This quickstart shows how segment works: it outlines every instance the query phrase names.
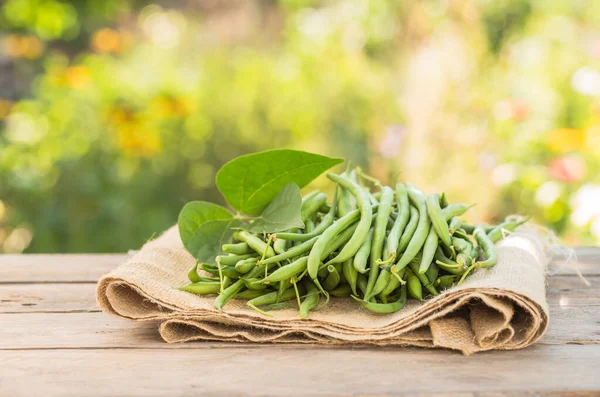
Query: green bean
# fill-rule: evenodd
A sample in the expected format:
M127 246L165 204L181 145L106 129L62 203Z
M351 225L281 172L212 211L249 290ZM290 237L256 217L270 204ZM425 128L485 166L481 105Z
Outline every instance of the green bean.
M366 276L363 274L359 273L357 277L356 278L356 284L358 287L358 288L364 297L367 290L367 276Z
M216 299L214 303L215 308L222 311L222 309L231 298L238 293L245 287L244 280L240 279L225 289Z
M233 299L237 299L250 300L260 296L264 295L264 290L257 290L247 289L234 295Z
M355 268L359 273L363 274L367 272L366 267L368 259L370 254L372 241L372 238L374 231L372 227L369 232L368 237L363 243L359 249L356 253L353 260L353 264Z
M462 275L464 272L464 266L459 265L454 261L449 258L447 258L439 246L435 255L436 263L439 267L447 272L457 275Z
M241 277L241 273L237 272L234 266L223 266L225 267L221 267L221 274L232 279L237 279ZM218 275L218 270L217 273Z
M280 254L284 253L287 249L287 247L288 241L284 239L275 237L275 240L273 244L273 250L274 250L276 254Z
M188 277L189 281L193 283L198 282L202 279L201 278L197 271L198 263L197 261L193 266L188 272Z
M427 206L423 194L419 191L412 187L408 189L409 200L416 205L419 212L419 223L416 230L407 247L400 258L400 259L392 268L392 272L394 273L408 265L408 264L419 252L428 236L431 225L431 223L427 214Z
M268 286L262 283L262 279L258 278L253 278L249 279L243 279L245 284L248 289L254 290L258 290L262 291L268 288Z
M301 212L301 219L303 222L311 217L316 214L321 206L326 203L327 197L326 193L318 193L312 198L302 203Z
M397 274L398 278L394 276L389 278L389 282L385 288L379 295L380 298L385 298L390 295L391 295L393 291L397 289L401 284L401 280L404 276L405 270L406 268L402 270Z
M269 275L261 281L266 284L278 282L294 277L304 271L307 267L308 257L304 256L289 264L279 268Z
M241 260L243 260L251 258L256 257L256 253L251 253L253 254L239 255L217 256L215 260L223 266L234 266Z
M438 236L436 231L432 228L431 228L428 235L423 247L420 265L418 271L419 274L422 274L426 272L432 263L438 246Z
M233 234L234 239L246 242L252 249L260 255L265 254L266 257L271 257L276 255L273 248L263 241L258 237L246 231L242 230L239 230Z
M342 186L338 186L339 192L337 199L337 216L342 217L350 211L350 195L348 191L344 188ZM340 176L345 178L349 177L348 176L347 172L343 172Z
M276 233L277 238L280 238L291 241L306 241L318 236L322 234L333 222L335 217L333 212L330 210L325 216L319 224L312 232L304 234L294 233Z
M462 215L475 205L475 204L470 205L460 204L451 204L443 209L442 211L442 215L448 222L452 217L456 216L460 216Z
M257 257L253 258L250 258L236 262L235 269L238 273L240 273L244 274L249 272L250 271L256 266L258 259Z
M435 285L440 288L447 288L451 286L455 283L458 276L452 275L444 275L435 280Z
M178 290L200 295L211 294L218 294L220 290L220 282L194 282L189 284L182 287L177 288Z
M418 211L415 207L411 206L409 210L410 215L410 219L401 237L398 248L397 254L404 252L408 246L417 228L419 221L419 215Z
M321 192L317 189L314 190L302 197L302 203L303 207L307 202L313 199L316 195L320 193Z
M504 231L512 232L518 227L522 225L527 222L530 218L526 218L520 221L507 221L502 223L489 232L487 234L490 240L494 243L502 239L504 235L503 232Z
M476 262L476 266L482 268L488 268L494 266L497 262L497 255L494 243L484 230L480 228L475 228L474 235L478 244L481 248L485 257L485 260Z
M387 221L392 210L392 205L394 197L394 190L387 186L383 186L381 198L374 226L373 241L371 245L371 251L369 260L370 264L370 270L368 280L367 293L366 300L369 300L373 289L378 280L379 270L379 263L381 260L382 253ZM377 293L381 292L387 283L387 280L381 280L378 285L381 289Z
M248 279L260 277L270 270L276 266L277 266L277 263L262 264L258 263L257 262L257 266L253 268L250 272L244 275L243 276L244 279Z
M305 229L304 227L305 233L311 233L315 228L316 227L315 222L313 218L310 218L306 220L305 225Z
M356 199L360 214L360 221L352 237L336 257L330 262L333 263L341 263L350 258L355 254L367 237L372 222L373 214L373 209L370 203L368 196L364 190L354 182L350 180L331 173L327 173L328 178L339 184L350 192ZM355 212L353 211L348 214Z
M439 272L439 267L436 262L432 260L432 262L429 267L425 274L430 283L432 283L437 279Z
M442 209L448 207L449 204L447 198L445 194L445 192L443 192L439 198L439 204Z
M477 261L480 253L480 247L477 245L473 245L473 247L470 253L470 257L471 257L473 261Z
M472 243L464 239L455 237L452 237L451 242L452 242L452 246L455 248L456 252L470 252L472 248Z
M461 225L460 227L465 230L465 232L472 235L476 226L469 224L465 222L461 221ZM482 228L483 228L486 233L490 232L496 228L496 226L490 225L477 225Z
M400 239L409 220L410 214L410 205L406 188L400 181L396 185L396 199L398 203L398 215L395 220L394 224L388 235L387 242L387 255L388 259L395 259L396 255L397 255Z
M342 272L343 275L350 287L354 295L357 295L357 290L356 288L358 272L354 266L352 258L343 263Z
M343 217L339 219L319 236L310 251L308 262L308 273L312 279L316 279L320 263L322 259L322 255L329 243L343 230L357 220L360 215L359 209L350 212Z
M337 270L333 265L328 265L327 269L329 273L323 283L323 288L328 291L329 291L337 287L340 282L340 275Z
M275 303L279 303L281 298L286 290L292 285L291 280L292 279L286 279L279 282L279 284L277 294L277 298Z
M371 297L378 295L383 292L390 281L390 277L393 278L388 268L383 268L382 271L378 276L370 292L369 290L369 286L367 286L367 292L365 296L365 300L369 301ZM369 281L372 279L369 277Z
M406 302L406 293L407 289L405 285L403 285L400 291L400 295L399 299L395 302L391 303L379 303L369 302L355 298L357 300L361 302L363 307L375 313L383 314L387 314L396 312L402 309Z
M315 284L307 280L305 284L306 286L307 294L304 300L301 304L299 310L301 318L307 318L309 311L314 309L318 305L319 295L319 291Z
M351 296L352 292L351 287L347 284L339 285L335 288L329 291L330 295L336 297L340 298L347 297Z
M419 274L419 265L422 259L418 258L415 258L417 259L410 262L409 266L413 274L418 278L422 285L422 286L426 288L430 294L434 296L438 295L437 291L433 285L433 282L429 281L428 277L424 274Z
M257 308L258 306L262 306L277 303L278 296L278 292L270 292L255 298L247 302L247 305L253 309L263 314L269 315L263 311ZM287 301L292 300L296 298L296 293L294 288L289 288L279 297L279 301Z
M222 250L227 253L232 254L239 255L250 254L254 252L245 242L240 242L242 243L232 244L223 244L222 246Z
M449 226L449 231L452 236L456 230L462 227L462 223L458 218L454 217L450 219Z
M279 262L296 257L302 255L311 250L317 241L319 237L317 236L297 246L292 247L288 250L283 253L264 260L258 262L261 264L269 264Z
M421 282L418 278L413 272L409 272L407 279L407 286L409 295L414 298L419 300L423 300L422 290L422 286Z
M442 210L439 203L439 197L435 195L429 195L426 199L426 209L433 228L444 246L450 249L451 243L451 239L449 231L447 222L442 213Z

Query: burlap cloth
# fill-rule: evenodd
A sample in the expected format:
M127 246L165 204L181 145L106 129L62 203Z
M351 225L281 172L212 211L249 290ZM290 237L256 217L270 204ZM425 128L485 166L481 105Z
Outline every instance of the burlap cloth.
M240 300L232 300L225 308L226 314L213 308L214 296L198 296L172 289L188 283L187 272L195 261L183 247L176 228L171 228L160 237L147 243L135 256L100 279L97 288L97 300L103 312L138 321L160 320L159 333L168 343L200 340L242 342L303 343L333 345L347 345L414 346L457 349L465 354L494 349L519 349L534 343L544 334L548 324L548 307L545 297L545 269L548 257L535 233L515 233L498 243L498 264L490 270L480 270L466 280L461 286L449 289L422 304L410 300L400 312L380 316L361 308L357 302L349 298L333 298L327 307L311 313L307 319L300 319L296 307L272 312L273 317L266 317L250 309Z

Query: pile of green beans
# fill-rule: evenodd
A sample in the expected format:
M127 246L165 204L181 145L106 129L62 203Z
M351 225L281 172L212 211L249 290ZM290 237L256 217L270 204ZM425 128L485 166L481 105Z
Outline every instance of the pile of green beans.
M465 204L449 204L444 194L425 194L412 184L397 182L395 187L384 186L358 169L338 174L327 173L327 177L337 185L333 202L327 204L327 195L316 190L303 197L301 215L305 227L272 234L255 234L242 230L236 232L231 243L223 245L222 249L227 255L218 256L214 264L197 264L187 273L191 283L178 289L196 294L216 294L215 307L220 310L232 299L246 300L248 306L268 316L268 311L287 307L289 301L296 301L302 319L329 302L330 297L352 297L368 310L377 313L391 313L402 309L408 298L421 301L463 281L480 268L491 268L497 261L495 243L526 221L509 221L496 225L472 225L458 219L472 207ZM365 183L373 183L377 191L373 194Z

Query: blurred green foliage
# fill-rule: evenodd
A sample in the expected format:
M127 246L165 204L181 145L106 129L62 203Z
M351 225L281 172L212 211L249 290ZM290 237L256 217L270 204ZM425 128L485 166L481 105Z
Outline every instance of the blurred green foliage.
M9 0L0 5L1 42L0 75L9 73L14 78L0 81L0 252L113 252L134 248L174 223L183 204L192 198L220 202L213 176L221 165L240 154L277 147L290 147L345 157L381 178L400 176L428 188L446 191L452 200L477 201L477 220L496 220L514 212L526 213L560 233L570 243L594 243L600 235L600 180L597 173L600 159L600 5L593 1L582 2L521 0L442 2L435 1L381 2L294 0L243 2L208 2L183 8L180 2L103 1Z

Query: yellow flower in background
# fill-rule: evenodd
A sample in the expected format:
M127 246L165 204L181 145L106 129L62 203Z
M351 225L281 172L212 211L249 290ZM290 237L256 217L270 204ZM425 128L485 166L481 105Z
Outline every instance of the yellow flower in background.
M20 58L35 59L40 57L44 51L44 45L42 41L34 36L28 35L24 36L22 35L10 34L3 41L3 52L10 57L15 58Z
M91 40L91 46L96 52L103 53L117 53L122 52L128 48L132 39L129 34L125 32L121 32L110 28L103 28L94 33Z
M190 100L185 98L180 98L161 95L152 100L149 108L151 113L158 116L158 118L171 118L184 117L188 116L191 112L192 105Z
M6 118L10 113L13 104L11 101L0 98L0 120L2 120Z
M117 130L119 148L129 156L138 157L151 157L159 153L161 149L161 143L158 134L149 131L141 125L124 125Z
M65 69L62 76L64 84L72 88L78 89L85 88L91 81L91 74L88 68L81 66L72 66Z
M574 151L578 151L582 149L584 142L584 130L568 128L562 128L552 131L547 138L547 145L550 150L559 153L564 153Z
M585 134L585 139L584 148L586 152L594 154L600 155L600 125L593 125L586 129Z

